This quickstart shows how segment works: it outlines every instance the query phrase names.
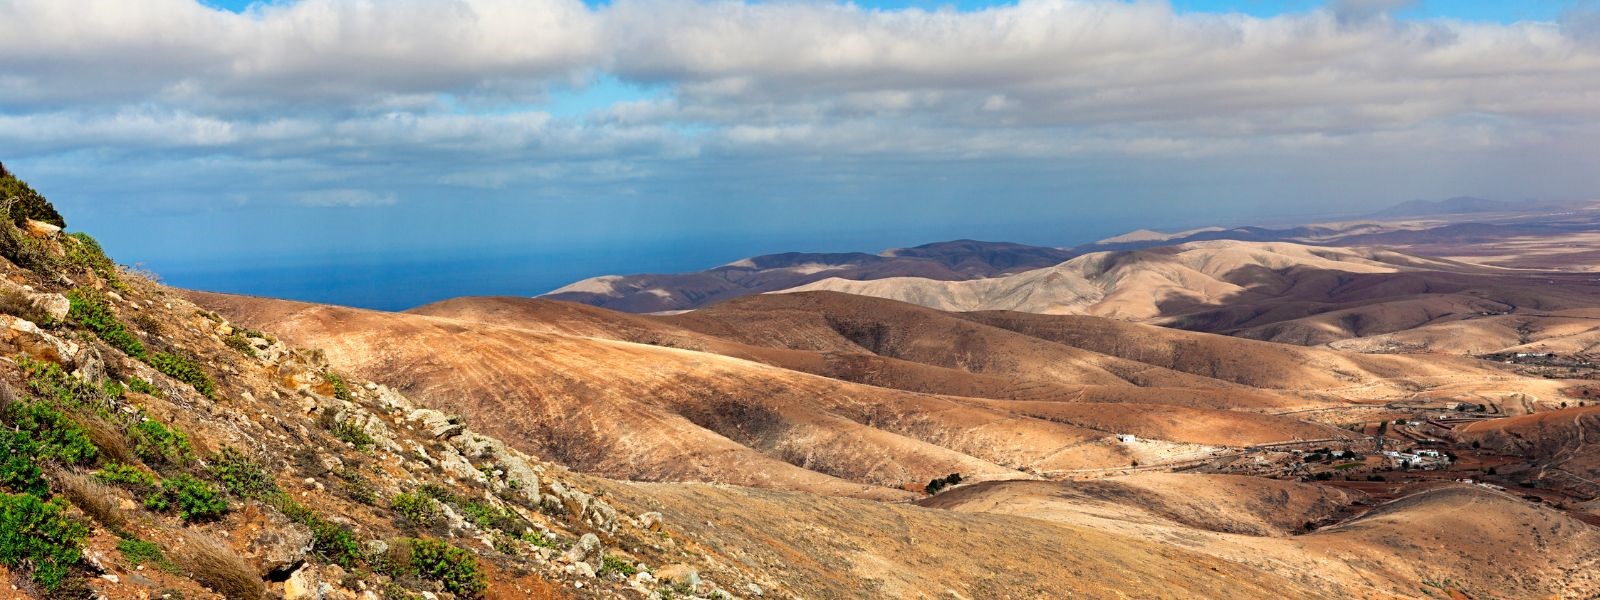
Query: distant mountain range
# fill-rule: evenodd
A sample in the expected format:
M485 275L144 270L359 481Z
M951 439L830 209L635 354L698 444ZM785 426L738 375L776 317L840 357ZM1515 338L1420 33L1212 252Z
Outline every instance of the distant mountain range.
M1442 257L1516 237L1558 235L1600 230L1600 215L1591 206L1543 202L1504 202L1461 197L1435 201L1410 201L1354 221L1276 228L1248 226L1231 228L1204 227L1169 233L1143 229L1070 248L1053 248L1012 243L959 240L884 251L880 253L779 253L748 258L700 272L675 274L608 275L582 280L540 296L547 299L570 301L627 312L649 313L691 310L736 297L792 289L864 289L858 282L893 279L925 281L932 284L994 278L1056 266L1086 254L1126 252L1209 241L1274 242L1343 247L1367 246L1399 248Z
M672 274L611 275L585 279L541 296L547 299L572 301L628 312L645 313L692 309L729 298L790 288L829 278L870 280L892 277L913 277L945 281L967 280L1048 267L1082 254L1069 250L1010 243L959 240L885 251L879 254L854 253L783 253L752 257L696 273Z

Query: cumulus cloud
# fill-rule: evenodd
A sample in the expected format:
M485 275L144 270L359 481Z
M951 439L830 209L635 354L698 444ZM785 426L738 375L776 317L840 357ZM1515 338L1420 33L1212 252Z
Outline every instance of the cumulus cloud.
M497 190L560 177L635 180L670 172L658 163L849 155L926 160L1244 157L1284 153L1358 153L1375 145L1416 153L1579 148L1600 115L1600 54L1592 12L1573 11L1559 22L1486 23L1392 18L1400 0L1338 0L1321 9L1266 18L1235 14L1176 13L1166 1L1028 0L977 11L875 10L851 4L674 0L620 0L594 9L577 0L294 0L257 4L240 15L206 7L192 0L0 0L0 148L36 158L92 152L109 160L153 151L174 161L221 155L345 179L335 191L311 189L280 195L310 206L369 206L393 203L393 195L351 193L402 170L434 184ZM549 96L602 75L656 91L574 116L553 116Z

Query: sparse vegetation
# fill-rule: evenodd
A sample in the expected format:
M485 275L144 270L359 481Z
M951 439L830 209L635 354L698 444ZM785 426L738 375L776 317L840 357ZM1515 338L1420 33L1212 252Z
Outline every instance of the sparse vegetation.
M89 330L108 344L134 359L145 360L149 357L144 345L115 315L104 297L97 292L81 288L72 290L67 294L70 304L68 316L70 320Z
M230 547L212 537L194 529L185 528L178 532L183 538L174 548L174 559L192 578L228 598L263 598L266 593L266 586L256 573L255 569Z
M639 571L634 564L619 556L611 554L607 554L602 557L601 567L596 574L603 576L610 573L616 573L625 578L633 577Z
M345 380L340 376L330 371L324 374L324 379L331 387L335 398L340 400L347 401L353 401L353 396Z
M48 591L59 590L82 559L82 544L89 532L87 525L68 515L65 503L60 500L45 501L33 494L0 494L0 563L12 569L23 569L37 585Z
M87 233L75 232L63 237L63 246L68 264L78 266L93 272L106 282L111 287L119 291L127 291L127 286L122 282L115 263L107 257L99 243Z
M348 569L354 567L363 560L362 547L355 534L350 528L344 525L328 521L292 499L289 495L280 491L267 495L266 501L288 518L306 526L313 532L313 552L326 561Z
M160 372L190 385L197 391L207 398L216 399L215 385L210 376L203 371L195 359L172 353L162 352L154 355L149 362L154 367Z
M375 444L375 440L358 424L351 419L334 419L330 417L326 422L326 426L329 431L336 439L350 444L359 450L368 450Z
M420 538L407 538L399 541L403 560L394 567L404 572L439 584L446 590L462 598L478 598L487 587L487 582L475 558L471 553L439 540Z
M12 315L45 327L54 326L53 319L42 309L21 289L5 287L0 289L0 313Z
M131 566L149 565L167 572L174 572L176 567L160 548L152 542L133 538L125 538L118 541L117 548Z
M157 397L161 397L161 391L151 383L141 378L131 378L127 384L127 388L132 391L139 393Z
M424 493L397 493L390 500L390 507L397 512L407 521L413 525L422 528L432 527L437 521L440 515L440 511L436 499Z
M223 338L225 345L251 358L258 358L258 353L254 347L247 338L238 333L234 333Z
M276 490L276 484L260 465L252 461L241 452L229 446L211 459L210 475L221 484L224 489L236 496L243 498L257 498Z

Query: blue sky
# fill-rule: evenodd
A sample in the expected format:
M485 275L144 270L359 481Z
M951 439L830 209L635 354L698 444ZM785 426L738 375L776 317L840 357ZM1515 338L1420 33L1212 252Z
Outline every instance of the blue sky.
M35 184L125 263L143 263L177 285L395 308L467 293L534 294L582 277L621 272L697 270L760 252L881 249L963 237L1068 246L1136 228L1287 222L1357 214L1414 198L1585 199L1596 196L1600 102L1600 14L1593 3L1353 0L1335 2L1039 0L1018 4L893 1L877 3L526 0L290 1L259 5L188 0L0 0L0 160Z

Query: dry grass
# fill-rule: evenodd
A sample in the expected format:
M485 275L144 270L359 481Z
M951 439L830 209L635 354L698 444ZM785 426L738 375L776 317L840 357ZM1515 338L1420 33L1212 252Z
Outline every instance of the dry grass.
M122 496L116 489L98 482L87 476L63 470L52 473L52 478L69 501L106 528L114 532L127 532L130 520L130 514L119 507L119 501Z
M0 313L12 315L36 323L46 323L49 319L49 315L39 308L37 304L22 290L14 287L0 287Z
M75 415L77 421L94 444L104 456L125 464L136 464L138 461L126 444L126 440L120 428L95 415L80 415Z
M264 597L267 591L266 585L257 575L255 569L228 546L207 534L190 529L181 529L176 532L180 539L174 554L175 562L196 581L231 599L258 599Z

